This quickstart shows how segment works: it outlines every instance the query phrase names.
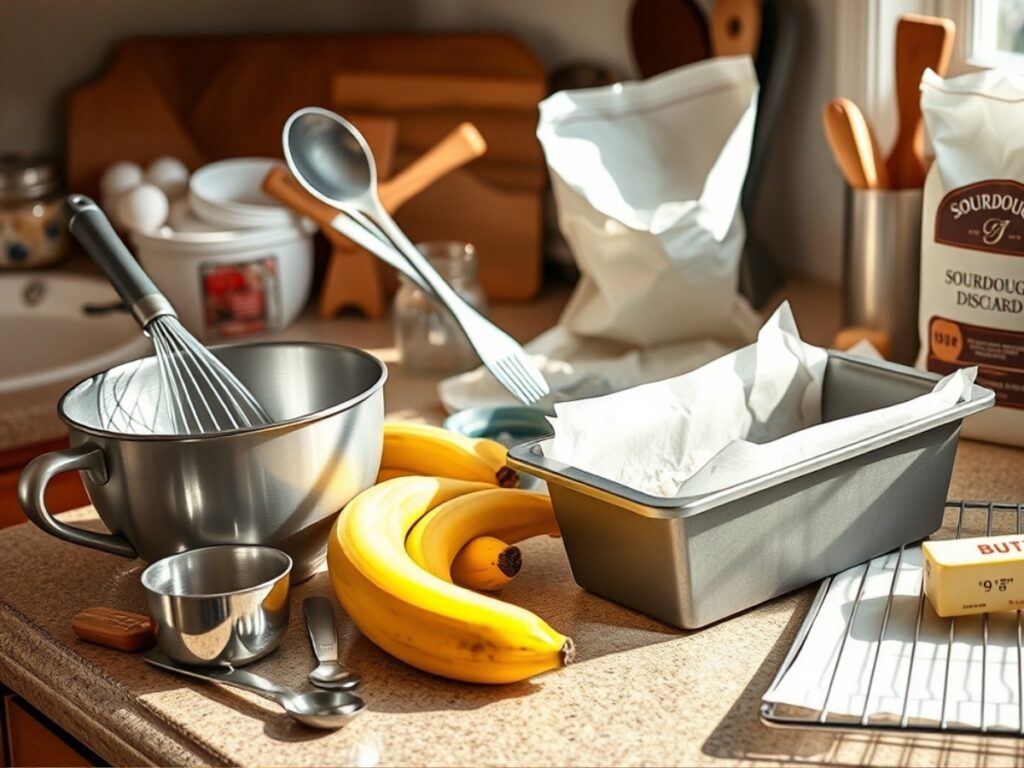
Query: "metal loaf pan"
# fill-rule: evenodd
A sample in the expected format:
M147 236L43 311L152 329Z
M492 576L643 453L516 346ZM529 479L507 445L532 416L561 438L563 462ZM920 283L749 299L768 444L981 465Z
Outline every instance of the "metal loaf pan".
M994 392L974 385L971 398L927 419L897 424L884 433L805 460L780 471L706 495L674 498L654 497L544 457L546 439L523 444L510 450L509 463L513 468L546 480L575 580L583 589L686 630L703 626L933 533L941 524L962 418L993 405ZM930 391L939 377L908 367L830 351L823 387L823 421L830 421L906 401Z

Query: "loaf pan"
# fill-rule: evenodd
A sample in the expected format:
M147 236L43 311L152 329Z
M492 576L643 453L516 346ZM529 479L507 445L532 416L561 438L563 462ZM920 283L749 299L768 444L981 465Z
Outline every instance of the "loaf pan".
M893 425L889 431L798 462L782 470L708 494L674 498L654 497L545 457L546 438L512 448L508 461L513 468L546 480L575 581L590 592L678 627L693 630L933 533L941 524L962 418L992 406L995 393L974 385L970 399L924 419ZM931 391L940 377L908 367L830 351L823 385L822 420L829 421L904 402Z

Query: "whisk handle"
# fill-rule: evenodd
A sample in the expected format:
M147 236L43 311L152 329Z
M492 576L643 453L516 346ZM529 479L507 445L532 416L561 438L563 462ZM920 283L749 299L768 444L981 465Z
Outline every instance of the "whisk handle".
M173 308L138 263L118 236L105 215L93 200L84 195L72 194L66 198L64 208L69 230L103 271L119 295L129 307L138 323L144 328L155 318L164 315L175 315Z

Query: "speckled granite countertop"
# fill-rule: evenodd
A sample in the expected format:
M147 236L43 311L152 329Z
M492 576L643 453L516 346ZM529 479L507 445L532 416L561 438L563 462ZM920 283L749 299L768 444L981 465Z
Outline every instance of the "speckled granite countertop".
M56 413L56 402L63 390L54 390L41 397L34 391L31 396L17 397L12 396L6 397L0 403L0 451L53 441L66 435L66 429Z
M86 606L103 604L139 610L143 603L138 577L143 565L59 542L27 524L0 532L0 680L104 758L116 764L445 765L662 765L733 764L1012 765L1024 762L1024 743L1011 739L774 730L759 723L758 706L810 604L815 588L803 589L697 632L682 632L588 594L574 584L559 540L539 539L524 543L525 570L504 595L534 611L577 642L577 663L525 683L501 687L480 687L450 682L418 672L386 656L343 620L341 642L346 663L363 677L367 711L342 732L311 732L293 724L269 702L234 690L187 681L147 667L141 659L77 641L70 630L70 616ZM1024 451L963 441L958 454L950 496L1024 500ZM313 659L301 623L301 601L311 594L330 594L326 573L320 573L293 590L292 625L281 650L251 668L287 685L302 686ZM430 386L397 376L388 386L389 410L393 416L438 418ZM370 338L365 325L361 345L386 351L386 335ZM87 525L99 525L91 509L67 513ZM832 322L820 324L816 334L832 334Z

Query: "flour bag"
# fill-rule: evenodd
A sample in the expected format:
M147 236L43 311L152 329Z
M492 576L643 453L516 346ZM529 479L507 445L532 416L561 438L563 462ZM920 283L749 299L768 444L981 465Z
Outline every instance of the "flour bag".
M978 365L977 383L996 391L996 407L965 421L964 436L1024 446L1024 73L989 70L945 80L928 70L921 81L923 119L936 156L924 186L923 202L919 326L921 345L917 366L944 375L960 367Z
M560 228L583 275L559 323L578 337L606 339L642 347L696 339L748 337L757 326L756 316L737 290L739 260L746 232L738 203L749 161L759 87L751 60L745 57L719 57L677 69L647 80L556 93L541 103L537 134L550 172Z

